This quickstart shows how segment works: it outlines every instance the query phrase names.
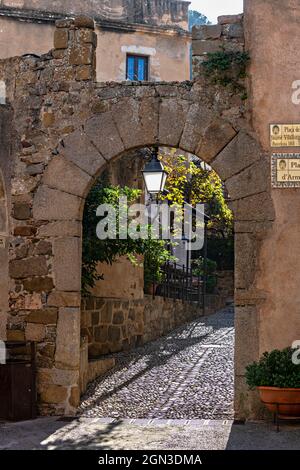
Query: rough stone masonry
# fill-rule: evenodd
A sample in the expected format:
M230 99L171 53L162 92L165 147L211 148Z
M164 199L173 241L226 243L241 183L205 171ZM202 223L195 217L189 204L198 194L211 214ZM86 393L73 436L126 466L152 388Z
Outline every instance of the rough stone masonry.
M246 102L227 88L210 83L201 73L200 63L206 51L232 38L242 49L242 18L223 18L219 27L209 26L196 30L194 60L196 73L194 81L179 83L95 83L95 60L96 40L93 21L81 15L73 20L57 21L53 50L40 57L17 57L0 62L0 79L6 83L7 102L0 110L2 131L1 138L0 164L3 180L1 222L5 247L0 249L1 269L0 339L37 341L37 350L39 409L42 414L72 415L79 404L81 272L81 221L85 198L94 181L109 161L132 149L157 144L181 149L199 156L211 165L224 181L231 196L235 220L236 242L236 325L237 335L236 358L236 413L240 418L259 416L260 406L255 393L248 392L244 379L245 365L259 356L259 310L267 300L267 293L259 287L260 249L272 226L275 215L270 190L268 161L252 127L250 108Z

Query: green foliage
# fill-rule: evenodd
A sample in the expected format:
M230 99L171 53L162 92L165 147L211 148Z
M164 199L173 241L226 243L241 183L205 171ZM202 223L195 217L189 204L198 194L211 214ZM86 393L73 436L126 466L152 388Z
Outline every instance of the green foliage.
M261 386L269 387L288 388L300 388L300 365L295 365L292 360L292 356L295 350L291 348L288 348L281 351L275 350L269 353L267 352L263 355L259 362L256 362L250 365L246 368L246 380L251 390Z
M145 278L147 283L156 282L160 282L162 275L161 266L166 262L174 259L166 248L164 241L152 239L151 234L150 227L148 227L149 235L149 240L144 240L140 239L134 240L129 237L125 240L119 238L119 233L117 229L116 239L99 240L96 235L96 228L98 223L101 219L96 216L96 210L100 204L111 204L115 209L118 229L119 223L119 199L123 196L127 197L128 205L120 209L128 211L128 206L139 199L142 191L126 187L122 188L115 186L108 186L100 180L94 185L87 198L84 212L83 223L83 250L82 273L82 291L84 295L89 295L90 291L95 285L96 281L103 279L103 276L98 274L97 269L98 263L103 263L112 264L121 256L126 256L134 264L138 264L136 255L144 255Z
M208 251L210 259L216 262L219 270L234 270L234 235L230 233L226 237L210 234L207 241Z
M237 52L221 50L215 53L211 53L207 54L207 60L203 64L205 75L215 84L221 85L226 87L230 86L234 92L241 92L241 99L247 99L245 88L241 81L246 78L246 72L250 57L248 52Z
M208 227L211 233L217 233L225 236L232 234L233 224L233 216L225 200L223 184L217 173L210 169L205 169L193 162L189 162L186 156L179 155L175 155L175 151L170 151L170 153L162 157L165 168L168 173L166 188L169 192L168 195L161 198L168 201L173 206L177 206L181 207L186 201L194 206L201 203L206 205L206 213L211 219Z
M218 267L216 262L210 259L206 259L206 271L207 275L206 282L206 291L209 293L213 293L217 285L217 279L216 272ZM193 261L193 273L195 276L199 276L201 277L205 275L205 264L204 259L205 258L201 257Z
M200 276L204 274L204 267L205 269L204 262L204 257L197 258L199 259L193 261L193 272L196 276ZM217 263L211 260L212 259L207 259L206 262L206 268L207 274L214 274L217 270Z
M147 288L153 283L161 283L163 280L163 275L162 266L170 261L175 261L175 257L171 256L169 251L166 247L165 241L161 240L153 240L149 239L151 240L145 241L144 258L144 278L145 288Z
M118 257L126 255L134 255L142 250L141 243L139 240L133 240L129 238L126 240L115 239L117 240L99 240L96 235L96 227L100 219L96 215L96 210L100 204L110 204L116 209L117 225L119 220L119 198L126 195L129 204L135 202L139 198L141 193L139 190L133 189L127 187L123 188L110 186L105 187L101 181L99 180L90 191L86 201L83 219L83 245L82 268L82 290L84 294L88 294L90 289L94 287L96 281L104 278L96 272L98 263L103 263L112 264Z

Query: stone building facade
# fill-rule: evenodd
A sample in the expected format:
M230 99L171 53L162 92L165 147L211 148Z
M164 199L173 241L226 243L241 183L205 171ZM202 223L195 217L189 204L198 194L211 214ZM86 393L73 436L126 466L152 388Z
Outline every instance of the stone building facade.
M52 47L55 24L56 19L68 18L78 14L87 14L95 19L95 31L98 37L97 60L97 81L122 81L126 79L126 58L128 54L147 57L149 73L147 78L151 81L167 80L165 81L177 80L182 81L190 78L190 51L191 39L188 30L188 12L189 2L180 0L150 0L146 2L138 0L62 0L54 2L49 0L24 0L20 1L2 0L0 4L0 58L6 58L27 54L42 54L48 52Z
M236 320L235 408L238 419L260 417L261 409L256 392L248 392L244 376L246 365L256 359L266 350L290 346L300 335L299 314L299 272L300 256L298 248L299 215L297 189L271 189L270 149L267 131L270 122L298 122L298 107L291 99L300 61L298 28L300 13L293 0L283 3L276 0L248 0L244 18L222 18L219 27L205 30L206 38L194 40L203 42L200 51L194 53L195 81L148 83L96 83L96 37L93 20L83 17L58 22L55 34L55 48L40 58L20 57L0 61L0 79L6 83L7 101L0 107L1 137L0 155L1 179L0 201L1 227L0 339L37 341L39 408L42 414L73 414L78 406L80 390L81 223L84 201L95 179L111 161L134 149L156 144L178 148L199 156L214 168L225 183L231 197L235 222L236 252L235 286ZM247 101L229 88L213 83L202 74L201 62L205 54L205 41L211 48L211 41L228 41L231 24L244 25L246 48L252 56L246 84L248 91ZM282 22L290 27L282 31Z

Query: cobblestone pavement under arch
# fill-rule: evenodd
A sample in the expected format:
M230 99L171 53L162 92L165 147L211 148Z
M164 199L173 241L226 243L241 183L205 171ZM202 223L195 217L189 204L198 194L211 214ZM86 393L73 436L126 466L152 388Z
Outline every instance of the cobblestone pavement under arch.
M229 307L213 315L201 318L179 328L168 335L133 351L115 355L117 363L114 369L90 385L83 399L79 413L84 417L99 418L105 417L135 419L198 419L233 419L234 383L234 307Z

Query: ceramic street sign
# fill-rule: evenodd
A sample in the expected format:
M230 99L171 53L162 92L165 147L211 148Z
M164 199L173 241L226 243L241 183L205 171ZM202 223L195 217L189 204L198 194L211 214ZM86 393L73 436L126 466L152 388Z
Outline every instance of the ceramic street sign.
M282 153L278 154L272 154L272 188L300 188L300 154L287 154Z
M271 147L276 147L280 148L285 147L300 147L300 124L270 124L270 139Z

